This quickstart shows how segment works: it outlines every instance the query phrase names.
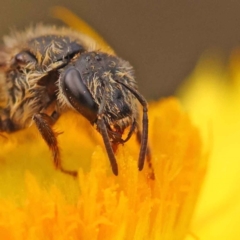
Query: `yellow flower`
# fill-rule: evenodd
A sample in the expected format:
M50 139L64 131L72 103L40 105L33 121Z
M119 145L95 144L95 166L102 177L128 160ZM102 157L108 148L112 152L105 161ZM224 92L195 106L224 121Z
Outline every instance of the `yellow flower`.
M204 56L179 93L180 97L185 108L191 113L191 117L196 125L200 126L203 139L207 146L212 148L209 164L204 186L192 225L192 231L202 240L227 239L236 240L240 239L240 231L239 227L240 217L240 145L240 53L237 49L231 56L229 67L224 66L221 62L221 58L217 55Z
M139 147L134 137L117 151L117 158L120 170L119 177L114 176L110 169L110 165L98 133L94 130L86 120L77 115L70 113L61 117L54 128L64 133L58 136L64 165L67 169L79 169L79 178L75 179L54 169L50 152L34 126L28 129L0 138L1 149L0 156L1 165L0 172L0 235L7 239L139 239L183 239L189 230L189 224L205 169L205 159L202 158L200 137L197 130L191 123L186 113L184 113L176 99L171 98L162 101L150 104L149 114L150 120L150 145L152 150L155 173L155 180L149 179L147 166L141 173L137 169L137 158Z

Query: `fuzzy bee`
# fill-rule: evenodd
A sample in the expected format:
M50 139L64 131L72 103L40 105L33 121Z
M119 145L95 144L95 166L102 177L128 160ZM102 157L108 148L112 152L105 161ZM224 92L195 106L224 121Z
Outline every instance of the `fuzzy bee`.
M24 32L14 33L10 36L4 38L4 45L0 50L0 132L10 133L28 127L33 121L52 152L55 167L61 171L75 176L77 172L64 169L62 165L57 141L57 137L52 128L54 124L65 110L73 109L82 115L98 130L102 137L111 165L114 174L118 176L118 168L115 156L115 152L119 144L123 144L128 141L134 132L136 132L140 143L140 150L138 162L138 169L142 171L147 151L148 133L148 109L146 100L138 91L132 66L126 61L118 57L114 54L103 51L94 39L68 28L58 28L40 25ZM127 137L123 139L124 129L129 129ZM139 110L139 102L142 107L142 117ZM142 118L142 124L138 121Z

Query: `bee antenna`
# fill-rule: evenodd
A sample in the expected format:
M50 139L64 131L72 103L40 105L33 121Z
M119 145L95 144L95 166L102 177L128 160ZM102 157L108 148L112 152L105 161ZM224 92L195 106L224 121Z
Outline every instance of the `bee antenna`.
M106 102L106 96L105 85L103 84L104 89L102 102L101 103L99 107L98 114L97 126L102 136L107 153L110 161L113 173L117 176L118 174L118 167L114 153L111 145L105 123L103 118L102 117L104 109Z
M138 162L138 167L139 171L143 170L145 158L147 152L148 136L148 104L145 98L136 90L132 87L128 85L121 81L117 80L115 81L122 85L130 91L138 100L142 106L143 108L142 128L142 133L141 144Z
M101 133L104 143L106 149L111 165L113 173L117 176L118 174L118 167L114 153L111 145L107 131L106 126L102 117L99 117L97 121L97 125Z

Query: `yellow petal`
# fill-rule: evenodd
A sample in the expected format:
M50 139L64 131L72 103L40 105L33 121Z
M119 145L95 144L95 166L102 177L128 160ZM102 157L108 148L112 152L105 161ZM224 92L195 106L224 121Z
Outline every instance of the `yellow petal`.
M186 85L181 89L180 94L184 106L191 114L194 123L200 127L204 140L208 148L211 144L212 149L206 179L194 220L193 225L193 231L201 240L216 239L227 239L236 240L240 238L240 230L238 226L240 221L240 169L239 165L240 153L239 149L240 137L240 64L239 53L235 52L231 59L229 68L225 67L221 62L219 56L212 57L208 56L204 56L202 60L188 79Z
M173 98L150 104L149 110L150 126L149 139L153 157L153 164L155 172L155 181L148 178L149 170L146 165L142 173L137 170L137 161L139 150L139 146L134 136L123 146L117 151L117 159L119 167L119 177L114 176L111 171L109 162L100 136L90 125L87 121L77 114L69 113L62 116L54 127L57 132L64 132L58 136L64 166L68 169L79 169L79 177L75 179L54 169L50 152L34 126L28 129L9 135L0 136L1 146L0 159L1 163L0 172L0 235L8 239L120 239L151 239L155 240L183 239L189 232L189 225L205 171L206 160L202 155L200 138L198 131L191 123L187 114L183 112L177 100Z

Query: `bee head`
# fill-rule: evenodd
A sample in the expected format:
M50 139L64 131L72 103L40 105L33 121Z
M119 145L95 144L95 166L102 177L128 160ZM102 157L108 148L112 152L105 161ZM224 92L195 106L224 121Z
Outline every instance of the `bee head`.
M115 87L117 86L122 79L121 72L128 69L132 77L132 68L129 63L115 56L100 52L86 52L81 54L80 54L78 58L70 64L67 65L63 70L60 77L60 90L62 94L67 101L68 105L69 105L79 112L91 122L95 121L97 117L97 114L101 112L100 106L104 104L105 95L107 99L114 104L118 101L119 98L123 97L121 91Z
M91 122L96 124L98 130L101 134L111 163L114 174L118 175L118 170L116 161L110 141L113 143L113 135L119 136L115 142L122 143L125 141L121 139L122 133L111 129L110 127L112 119L122 119L127 116L128 116L135 121L136 116L130 116L138 110L130 109L137 107L133 102L137 99L143 107L143 141L141 142L141 146L139 158L139 170L143 169L143 165L147 147L147 130L148 126L147 107L147 102L138 92L134 78L132 68L129 63L115 56L100 52L86 52L79 55L79 57L65 67L61 72L59 84L59 95L65 99L68 104ZM123 127L124 128L130 126L122 124L119 128Z

